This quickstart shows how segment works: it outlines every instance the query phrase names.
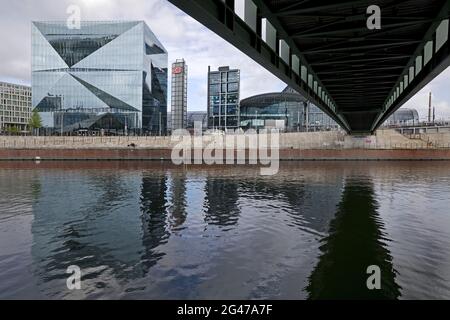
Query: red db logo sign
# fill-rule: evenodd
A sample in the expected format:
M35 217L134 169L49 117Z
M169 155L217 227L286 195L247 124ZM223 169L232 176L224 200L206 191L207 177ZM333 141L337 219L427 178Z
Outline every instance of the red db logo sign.
M183 69L182 67L174 67L173 70L173 74L178 74L182 73Z

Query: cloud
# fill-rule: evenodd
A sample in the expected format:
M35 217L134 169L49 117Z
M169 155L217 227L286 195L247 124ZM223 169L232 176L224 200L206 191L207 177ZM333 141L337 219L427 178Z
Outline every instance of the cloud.
M0 80L27 84L31 83L31 20L65 20L67 16L66 10L70 4L80 5L83 20L145 20L169 52L169 63L178 58L184 58L189 66L188 110L206 110L206 89L208 64L214 69L224 65L241 69L241 98L263 93L280 91L285 87L284 83L231 45L165 0L22 0L18 1L0 0L1 11L0 18ZM433 91L433 104L436 108L437 118L450 118L450 91L447 86L450 81L450 69L447 69L403 106L418 109L421 119L425 119L428 114L428 92Z
M449 105L450 97L449 87L450 79L450 68L448 68L421 90L402 107L407 108L415 108L419 113L420 120L424 121L428 120L429 93L432 92L432 107L435 107L437 120L450 119L450 103Z
M184 58L189 66L188 110L206 110L206 97L207 69L209 64L213 69L223 65L241 69L242 85L241 98L272 91L280 91L285 85L278 79L224 40L181 11L165 0L39 0L28 0L14 1L0 0L0 4L3 10L0 14L0 38L2 42L0 49L0 80L27 84L31 84L31 21L48 20L66 20L69 15L65 12L70 4L80 5L82 20L143 20L147 23L169 52L169 64L179 58Z

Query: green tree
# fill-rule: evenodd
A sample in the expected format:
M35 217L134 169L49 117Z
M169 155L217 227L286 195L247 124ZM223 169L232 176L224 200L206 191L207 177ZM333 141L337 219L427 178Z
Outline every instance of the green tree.
M33 112L31 117L29 121L29 126L32 130L33 134L35 133L36 129L38 129L42 127L42 121L40 115L37 111L36 108Z
M9 126L6 131L11 135L18 135L20 132L19 128L16 126Z

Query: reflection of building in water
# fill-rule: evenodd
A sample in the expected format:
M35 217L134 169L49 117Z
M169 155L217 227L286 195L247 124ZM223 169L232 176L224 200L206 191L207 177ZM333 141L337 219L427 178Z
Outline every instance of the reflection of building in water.
M329 223L334 215L336 206L339 202L338 194L342 184L340 179L336 179L333 183L329 183L325 184L308 180L303 181L298 179L294 181L288 181L283 178L278 178L274 177L269 181L262 179L258 179L253 182L243 181L240 186L243 202L250 202L254 199L264 199L270 201L276 200L285 204L289 207L288 213L294 224L302 228L306 226L310 229L320 233L325 232ZM328 179L333 179L329 176Z
M73 295L60 288L65 288L66 270L69 265L77 265L84 271L83 277L86 290L91 290L97 286L107 290L122 290L124 285L148 274L150 268L156 264L165 254L157 248L166 243L170 236L169 222L175 228L180 228L186 218L184 194L185 194L184 177L175 177L169 191L169 179L165 174L133 173L110 173L90 171L86 173L52 171L50 174L40 174L41 193L34 205L34 220L32 225L33 243L32 253L34 270L40 280L39 287L47 296ZM168 201L173 201L173 206L169 206ZM172 214L170 222L168 213Z
M205 201L204 206L206 209L205 216L205 220L208 224L223 227L236 225L239 219L240 211L237 203L239 198L239 194L238 190L239 186L239 181L234 179L226 179L215 178L208 175L205 185Z
M35 299L39 297L39 290L36 288L33 276L30 272L30 265L32 265L31 246L33 242L32 230L33 216L33 204L40 195L40 186L36 171L32 170L13 170L0 168L0 300L7 299Z
M324 239L321 249L322 253L318 263L309 278L309 284L306 289L310 299L397 299L400 294L400 288L395 281L396 274L392 262L392 258L383 240L385 238L383 225L378 214L378 203L374 196L373 186L368 177L364 177L360 179L347 179L340 203L335 217L330 226L329 236ZM381 270L381 290L369 290L366 283L369 276L366 269L372 265L379 266Z
M277 201L284 204L285 208L289 207L288 212L294 224L300 227L306 227L319 233L326 232L329 224L334 215L336 206L339 202L339 192L335 189L342 190L342 180L338 177L331 183L313 182L311 179L288 181L286 176L275 176L268 180L259 177L254 180L248 179L239 180L235 177L219 178L208 176L205 186L205 201L206 215L205 220L208 224L224 226L237 224L241 211L238 204L239 199L244 203L252 204L255 200L272 201Z
M51 171L50 173L40 175L41 193L33 208L34 218L32 227L33 239L32 253L34 270L40 281L39 286L48 296L71 294L64 291L67 266L76 265L85 271L86 288L98 286L114 286L114 282L138 277L142 274L140 253L146 250L142 244L142 221L140 215L139 200L140 176L113 174L90 172ZM88 286L89 280L94 282Z
M30 174L30 171L16 170L2 170L0 173L0 193L2 196L0 202L10 203L16 201L29 204L31 210L31 202L40 195L40 182L37 174ZM13 207L5 205L1 208ZM0 215L5 214L5 212L0 212Z
M170 219L170 226L172 230L179 230L183 225L186 220L187 215L186 210L187 203L186 202L186 176L184 172L180 174L171 174L171 181L170 188L171 190L170 195L170 199L169 203L171 203L170 212L171 212Z
M141 213L143 235L142 242L145 249L142 254L142 262L145 267L145 273L164 256L164 253L155 251L158 246L167 242L170 234L167 228L168 199L167 176L163 174L157 174L153 175L145 173L142 179L141 194Z

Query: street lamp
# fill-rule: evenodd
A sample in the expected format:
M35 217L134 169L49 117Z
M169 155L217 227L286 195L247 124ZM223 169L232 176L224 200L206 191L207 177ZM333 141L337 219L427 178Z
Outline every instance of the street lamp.
M161 111L159 111L159 136L162 136L162 129L161 125L162 127L161 115Z

